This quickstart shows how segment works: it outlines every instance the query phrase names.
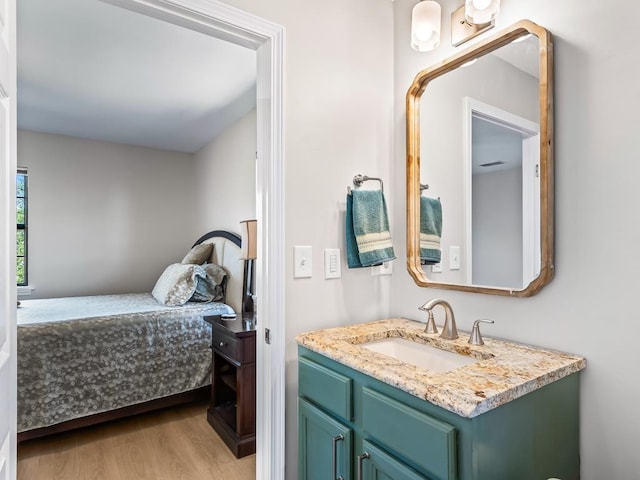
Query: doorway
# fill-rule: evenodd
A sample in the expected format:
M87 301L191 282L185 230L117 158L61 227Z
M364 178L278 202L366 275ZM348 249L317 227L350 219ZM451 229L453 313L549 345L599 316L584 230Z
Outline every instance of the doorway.
M258 372L257 387L257 445L258 451L256 465L257 479L284 478L284 343L285 323L284 300L284 216L283 87L282 83L283 69L284 32L282 27L217 1L177 0L105 0L106 2L221 39L256 50L258 67L257 84L257 172L256 191L258 228L258 262L256 270L260 319L257 347ZM3 206L5 225L10 232L16 207L5 199ZM7 318L9 335L15 344L15 302ZM15 409L7 398L0 403L0 409L8 411L15 421ZM13 191L10 186L13 178L1 178L6 191ZM16 391L11 384L12 378L0 387L6 391ZM5 171L15 169L15 158L6 160L8 166ZM5 445L2 451L15 451L15 431L11 447ZM8 464L1 466L11 474L15 471L15 466ZM266 332L270 332L270 344L263 342ZM15 365L15 349L9 352Z
M465 275L468 284L506 288L523 289L540 273L540 224L539 220L540 194L538 166L539 152L539 124L491 105L466 97L464 101L464 133L463 178L465 233Z

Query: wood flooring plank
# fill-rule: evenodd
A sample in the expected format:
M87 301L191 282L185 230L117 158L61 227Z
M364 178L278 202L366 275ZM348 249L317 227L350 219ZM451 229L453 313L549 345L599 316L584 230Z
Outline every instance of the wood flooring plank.
M237 459L206 421L206 404L192 404L137 416L105 424L21 443L18 448L18 480L251 480L255 479L255 455Z

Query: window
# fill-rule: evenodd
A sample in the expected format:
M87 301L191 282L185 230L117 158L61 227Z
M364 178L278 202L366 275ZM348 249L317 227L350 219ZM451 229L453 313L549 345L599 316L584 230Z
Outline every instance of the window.
M28 281L27 274L27 211L28 189L28 177L26 169L19 168L17 173L16 182L16 206L17 228L17 247L16 251L17 255L17 286L26 286Z

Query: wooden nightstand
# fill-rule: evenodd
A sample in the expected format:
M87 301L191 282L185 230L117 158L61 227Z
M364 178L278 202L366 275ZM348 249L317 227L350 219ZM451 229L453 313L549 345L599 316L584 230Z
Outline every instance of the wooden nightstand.
M238 458L255 453L256 393L256 345L255 324L252 316L245 315L243 319L239 317L230 321L224 320L219 316L209 316L204 318L212 327L212 383L211 402L207 414L207 420Z

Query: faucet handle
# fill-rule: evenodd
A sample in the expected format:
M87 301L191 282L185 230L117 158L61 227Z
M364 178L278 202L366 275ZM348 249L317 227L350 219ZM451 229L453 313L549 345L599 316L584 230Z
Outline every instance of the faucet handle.
M428 317L424 333L431 334L437 334L438 330L434 319L433 310L426 308L427 303L417 309L427 312Z
M474 345L484 345L484 342L480 332L479 323L489 323L491 324L496 323L492 320L488 319L479 319L474 322L473 325L471 334L468 343Z

